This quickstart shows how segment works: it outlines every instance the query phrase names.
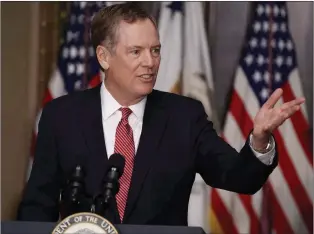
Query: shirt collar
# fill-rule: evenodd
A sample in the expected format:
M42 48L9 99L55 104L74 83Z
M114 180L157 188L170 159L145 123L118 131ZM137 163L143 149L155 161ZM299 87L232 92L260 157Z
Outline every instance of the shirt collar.
M103 119L106 120L113 114L121 107L122 107L114 98L106 88L106 87L103 81L102 84L100 91L101 89L101 99L103 114ZM145 107L147 99L147 97L145 97L139 102L133 105L129 106L129 107L137 118L142 121L143 119Z

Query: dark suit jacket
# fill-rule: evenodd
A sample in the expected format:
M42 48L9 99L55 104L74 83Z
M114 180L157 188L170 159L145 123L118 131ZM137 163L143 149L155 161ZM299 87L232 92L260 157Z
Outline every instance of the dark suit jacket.
M277 152L272 166L268 166L259 161L251 150L247 142L239 153L218 137L211 122L207 120L207 116L201 103L189 98L154 90L148 97L144 115L142 132L138 149L135 159L135 165L125 215L124 223L135 224L187 225L187 217L189 197L196 173L200 173L207 184L213 187L246 194L253 194L259 190L278 163ZM84 166L86 170L86 191L90 194L96 193L100 187L108 161L104 139L101 111L100 86L92 89L55 99L44 108L40 122L33 168L21 203L18 212L18 220L54 221L58 220L58 201L61 187L68 174L78 162L78 158L84 158ZM108 214L107 218L114 223L119 223L119 216L115 206Z

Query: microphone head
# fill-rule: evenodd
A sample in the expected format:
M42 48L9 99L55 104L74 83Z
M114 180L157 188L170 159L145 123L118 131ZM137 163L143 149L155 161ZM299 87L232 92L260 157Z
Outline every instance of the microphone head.
M85 172L86 173L84 166L86 165L86 157L83 156L85 155L81 155L79 154L75 156L75 161L76 163L72 170L71 175L73 177L84 177L86 176Z
M120 177L123 173L125 165L125 157L120 154L116 153L114 153L114 154L110 156L108 166L109 171L112 168L116 168L118 171L120 175Z
M78 178L83 178L85 176L85 172L83 167L81 166L83 165L77 165L75 168L75 170L73 174L72 175L73 177Z
M76 186L78 182L79 183L85 184L84 183L85 176L84 167L83 169L82 165L76 165L76 167L75 167L73 172L72 173L68 178L67 180L67 184L72 184L70 185ZM82 186L84 186L83 184Z

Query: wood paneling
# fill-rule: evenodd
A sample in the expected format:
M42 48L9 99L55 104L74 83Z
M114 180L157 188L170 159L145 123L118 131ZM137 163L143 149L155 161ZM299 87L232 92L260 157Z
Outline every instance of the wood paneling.
M1 116L2 120L1 133L1 219L6 220L15 219L17 206L20 200L25 183L30 151L31 136L35 121L35 117L43 99L43 95L55 64L58 46L59 26L59 3L33 2L6 2L1 4L1 19L2 23L1 34L2 69L1 72L2 84L1 88L2 96L2 107Z
M29 118L30 98L29 88L30 76L30 68L32 65L32 44L31 42L33 29L31 24L33 16L33 7L32 3L26 2L6 2L1 4L1 19L2 23L1 34L1 51L2 55L1 74L1 94L2 99L1 122L1 200L1 216L2 220L14 219L16 210L24 185L29 144L32 122Z

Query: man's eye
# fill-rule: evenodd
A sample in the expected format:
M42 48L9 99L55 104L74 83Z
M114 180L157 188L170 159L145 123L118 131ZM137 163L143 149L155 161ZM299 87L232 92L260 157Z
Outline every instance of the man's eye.
M139 50L133 50L132 49L131 54L136 55L140 54L139 53Z
M160 48L155 48L151 51L155 54L160 54Z

